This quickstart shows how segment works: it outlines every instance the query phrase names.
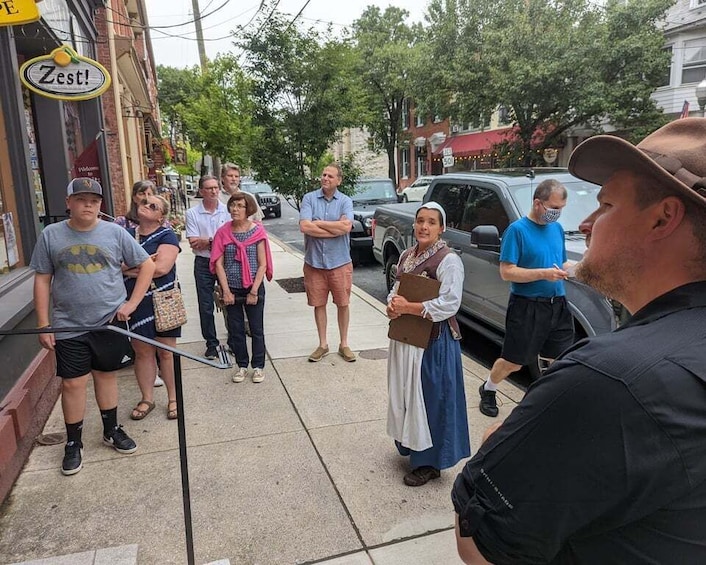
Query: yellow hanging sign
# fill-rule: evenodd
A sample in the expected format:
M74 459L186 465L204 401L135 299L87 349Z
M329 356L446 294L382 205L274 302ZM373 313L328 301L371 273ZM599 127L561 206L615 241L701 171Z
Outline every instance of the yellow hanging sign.
M0 0L0 26L4 26L19 25L32 22L39 20L41 16L34 0Z
M45 55L26 61L20 68L20 79L27 88L40 95L59 100L85 100L98 97L108 89L111 83L111 79L107 70L98 62L77 54L71 47L65 45L53 50L49 55Z

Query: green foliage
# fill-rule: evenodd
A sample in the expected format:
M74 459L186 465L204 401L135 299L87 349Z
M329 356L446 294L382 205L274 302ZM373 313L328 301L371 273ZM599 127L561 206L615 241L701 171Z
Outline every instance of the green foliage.
M417 95L427 106L442 109L457 122L470 122L503 106L508 110L515 129L519 155L523 155L523 165L532 164L544 147L561 146L568 130L589 125L598 132L607 121L628 135L637 137L662 125L664 119L649 96L660 83L669 58L663 49L663 36L656 24L674 0L630 0L626 2L609 2L605 8L590 0L490 0L480 3L469 0L433 0L429 8L428 43L426 47L426 79L419 84Z
M219 56L213 61L209 61L206 73L202 74L198 67L187 69L159 68L159 95L160 107L165 116L171 141L176 144L177 139L185 139L194 147L200 148L202 154L208 154L225 161L233 161L243 164L249 163L253 132L251 121L252 107L250 96L251 84L240 68L235 57L229 54Z
M298 204L305 193L319 186L320 163L340 130L355 123L355 90L351 50L347 44L323 37L313 29L302 29L277 12L273 12L269 17L263 16L255 27L238 30L239 44L247 55L245 67L252 80L252 122L253 126L251 163L259 178L268 182L282 194Z
M423 34L420 25L409 25L405 22L409 15L405 10L390 6L383 12L376 6L369 6L353 25L353 37L356 59L355 75L359 77L362 89L360 122L367 130L373 139L373 145L386 151L388 158L388 176L396 183L395 152L399 142L402 129L403 102L409 95L417 74L421 52L417 41Z

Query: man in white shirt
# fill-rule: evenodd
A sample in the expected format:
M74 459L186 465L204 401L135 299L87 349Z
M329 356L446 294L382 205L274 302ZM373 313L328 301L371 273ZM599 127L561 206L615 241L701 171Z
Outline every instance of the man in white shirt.
M200 204L189 209L186 213L186 237L195 255L194 270L202 335L206 342L206 351L204 356L209 359L215 359L218 355L218 340L215 327L213 294L216 281L215 275L210 272L209 264L211 244L216 231L225 223L232 220L227 208L219 199L219 181L215 176L207 175L199 178L199 191L203 199Z

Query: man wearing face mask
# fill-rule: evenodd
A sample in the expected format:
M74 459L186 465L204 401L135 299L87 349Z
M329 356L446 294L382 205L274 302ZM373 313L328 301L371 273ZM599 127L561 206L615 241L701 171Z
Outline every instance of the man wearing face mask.
M512 223L503 234L500 258L500 274L502 279L512 283L505 324L506 331L501 355L494 364L486 382L480 386L480 411L487 416L496 417L498 413L496 394L498 384L511 374L540 355L552 360L573 343L574 337L572 318L565 298L564 280L568 277L568 266L563 227L557 222L567 201L567 189L555 179L547 179L539 184L534 192L532 208L528 215Z

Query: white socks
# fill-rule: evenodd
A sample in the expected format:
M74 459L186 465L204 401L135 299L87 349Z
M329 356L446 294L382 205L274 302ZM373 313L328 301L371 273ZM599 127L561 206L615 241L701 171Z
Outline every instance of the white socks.
M484 389L488 391L497 391L497 385L491 381L490 377L489 376L486 382L485 381Z

